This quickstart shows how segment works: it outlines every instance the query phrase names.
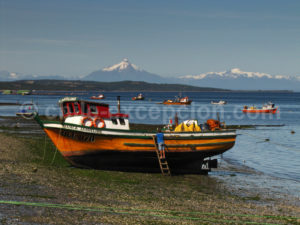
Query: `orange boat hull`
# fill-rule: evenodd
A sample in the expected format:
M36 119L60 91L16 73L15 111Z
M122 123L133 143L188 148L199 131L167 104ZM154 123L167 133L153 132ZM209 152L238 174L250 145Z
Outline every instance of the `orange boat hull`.
M270 113L275 114L277 112L277 108L273 109L243 109L243 113Z
M43 127L45 131L64 158L74 166L99 169L117 169L139 171L159 171L158 163L157 159L155 146L153 142L152 136L136 136L138 137L129 136L119 137L121 136L102 135L90 133L86 133L65 129L49 128ZM165 137L166 153L170 167L174 171L189 167L194 164L201 165L204 158L220 154L228 150L234 146L236 135L218 136L214 135L212 136L192 138Z
M184 102L172 102L164 101L163 104L168 105L190 105L192 101Z

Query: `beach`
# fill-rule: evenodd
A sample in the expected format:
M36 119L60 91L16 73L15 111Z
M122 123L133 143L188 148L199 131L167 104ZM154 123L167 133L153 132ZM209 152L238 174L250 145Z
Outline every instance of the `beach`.
M299 69L300 1L141 1L42 1L0 0L0 225L36 225L153 224L264 224L300 224L300 74Z
M254 174L255 173L246 167L240 168L230 164L224 165L213 173L222 173L227 181L215 175L181 175L168 177L157 173L129 173L118 171L111 171L84 169L71 167L60 155L41 129L29 120L22 120L15 118L10 118L9 127L6 118L1 120L0 171L0 191L1 195L0 204L0 224L175 224L221 224L225 223L242 224L300 224L300 205L297 199L287 198L283 195L272 195L272 189L251 187L251 181L238 187L236 178L238 173Z

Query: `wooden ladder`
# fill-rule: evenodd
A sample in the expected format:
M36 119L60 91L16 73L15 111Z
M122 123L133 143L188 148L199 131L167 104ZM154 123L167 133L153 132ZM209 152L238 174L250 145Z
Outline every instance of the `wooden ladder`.
M170 176L171 174L171 172L166 158L162 159L161 160L160 155L158 147L156 140L156 136L153 136L153 139L155 147L158 160L162 175Z

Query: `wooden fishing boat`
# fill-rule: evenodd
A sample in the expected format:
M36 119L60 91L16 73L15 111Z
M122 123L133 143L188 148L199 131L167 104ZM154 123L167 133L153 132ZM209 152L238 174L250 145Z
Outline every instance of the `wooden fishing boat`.
M139 94L139 95L132 98L132 100L144 100L144 97L142 93Z
M192 99L191 101L188 97L184 97L182 98L177 98L174 100L166 100L161 104L170 105L190 105L192 103Z
M108 105L103 103L85 101L74 98L65 98L59 101L60 106L63 112L63 121L42 121L37 114L35 119L45 131L64 158L70 162L73 166L101 169L113 169L127 171L160 171L157 160L155 144L152 137L157 134L155 131L151 132L139 130L134 130L130 129L129 119L127 114L118 113L114 114L110 113ZM191 167L201 170L205 158L220 154L228 150L234 146L236 137L235 130L220 129L215 131L207 130L203 131L174 132L170 131L164 133L166 148L166 156L172 171L183 171Z
M90 99L94 99L95 100L99 99L103 99L106 97L102 94L97 95L99 96L94 96L90 97Z
M247 107L249 106L244 106L243 111L242 109L243 113L270 113L274 114L276 113L278 108L274 106L276 105L270 102L267 104L263 105L263 107L261 108L256 108L255 106Z

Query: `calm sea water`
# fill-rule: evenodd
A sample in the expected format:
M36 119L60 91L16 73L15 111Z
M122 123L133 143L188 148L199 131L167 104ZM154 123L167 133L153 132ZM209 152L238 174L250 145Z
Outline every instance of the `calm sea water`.
M157 103L167 99L174 99L178 93L170 92L145 92L146 101L132 101L131 98L137 95L137 92L109 92L105 94L106 99L100 101L110 104L111 111L116 112L117 108L116 96L121 96L121 109L123 113L128 113L130 117L130 121L135 123L166 124L177 113L181 121L189 119L196 119L201 123L210 118L215 118L219 115L221 121L225 121L228 124L283 125L285 126L279 126L269 127L261 126L254 130L237 130L238 135L235 147L225 153L224 158L235 164L245 164L249 167L266 175L279 179L278 185L292 185L294 188L293 194L300 196L300 176L300 93L264 93L266 92L253 93L245 92L241 93L205 92L201 93L191 92L182 93L182 96L189 96L193 101L190 106L168 106ZM21 103L33 101L37 104L40 114L53 115L58 115L60 112L57 105L58 100L65 96L57 95L46 96L38 95L27 96L5 95L0 95L0 102L15 102L17 101ZM280 112L274 115L262 114L243 114L241 111L244 105L254 105L259 106L270 101L277 105ZM0 106L0 116L14 116L20 106ZM217 106L209 104L213 100L224 100L229 103L224 106ZM100 94L91 92L77 96L83 99L89 99L90 96ZM295 132L293 135L291 131Z

